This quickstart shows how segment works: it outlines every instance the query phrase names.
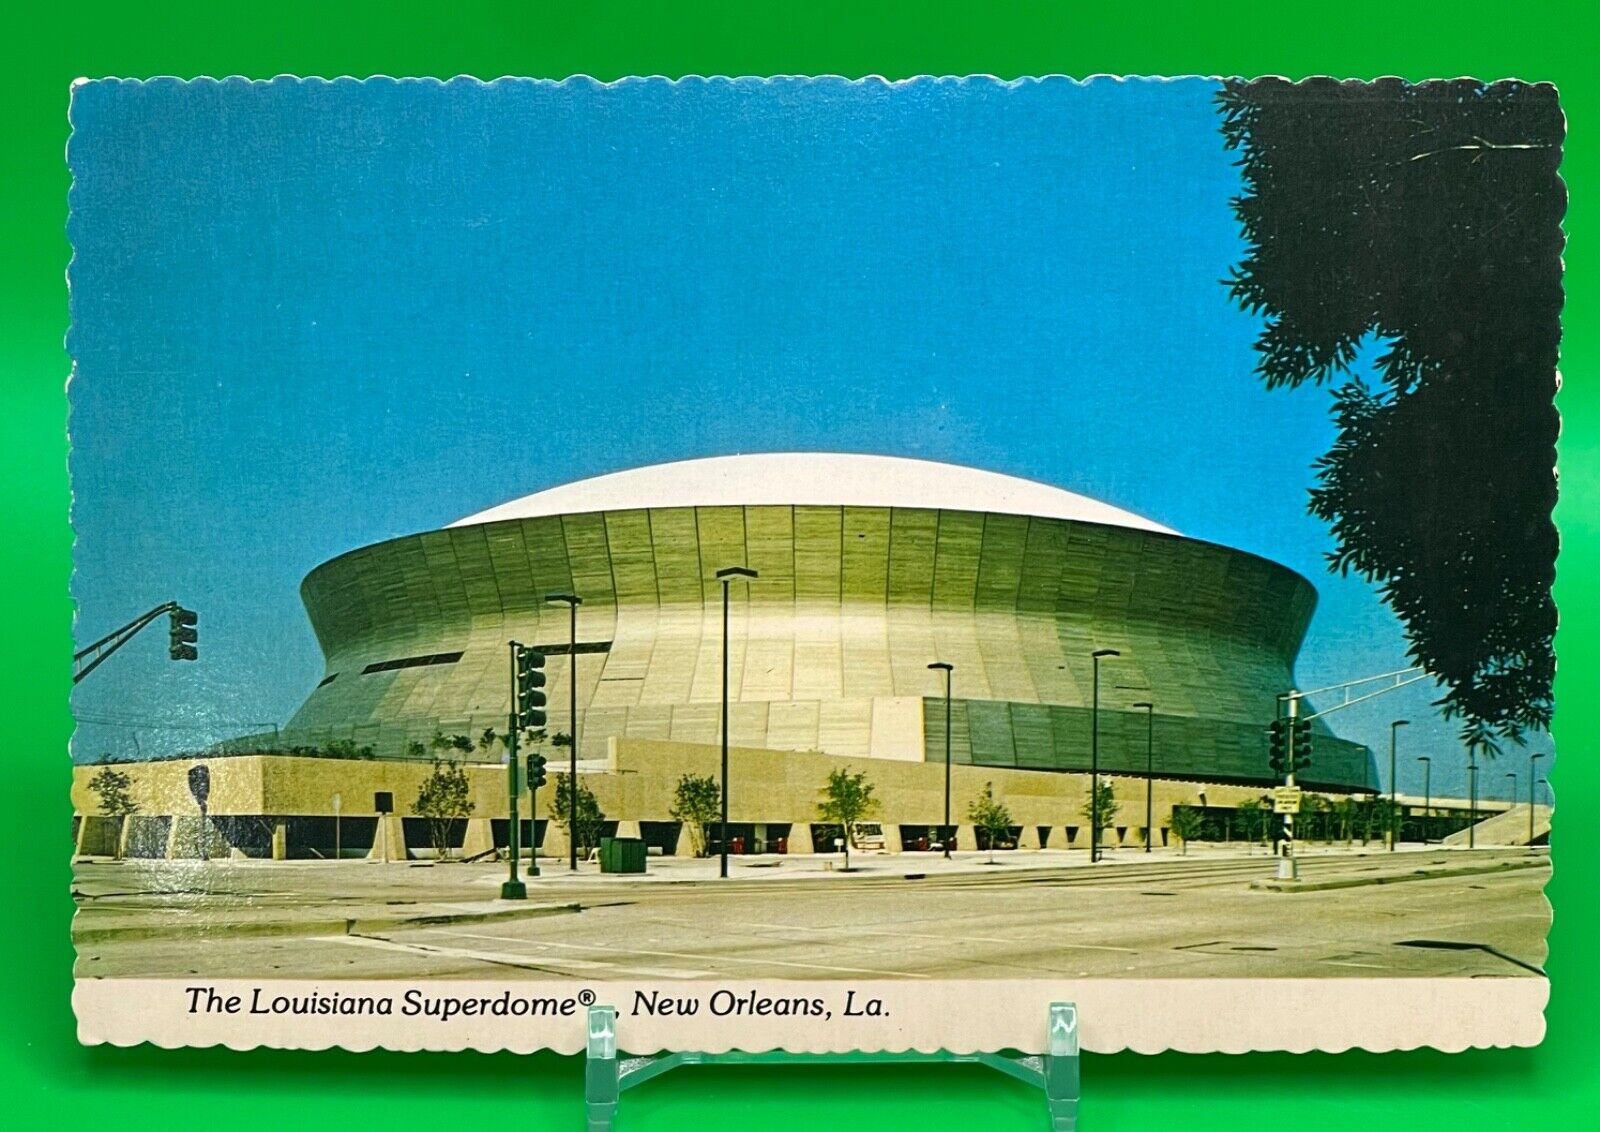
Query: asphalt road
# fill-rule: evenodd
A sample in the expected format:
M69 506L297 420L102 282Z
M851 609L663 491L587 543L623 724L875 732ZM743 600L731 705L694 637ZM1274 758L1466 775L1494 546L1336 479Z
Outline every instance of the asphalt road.
M915 858L875 859L869 872L849 876L760 874L721 882L651 883L554 871L529 892L544 914L482 922L397 924L338 931L317 918L331 906L349 907L351 917L429 900L426 909L505 907L491 902L504 867L456 865L377 872L355 863L200 868L153 862L78 866L79 929L157 919L149 931L88 933L79 944L80 977L391 978L876 978L1533 976L1546 960L1548 859L1523 850L1332 856L1303 863L1310 879L1396 880L1420 870L1541 861L1537 867L1296 893L1262 892L1248 883L1272 872L1265 857L1169 857L1074 868L1003 865L917 873ZM263 916L305 917L306 932L259 934L226 927Z

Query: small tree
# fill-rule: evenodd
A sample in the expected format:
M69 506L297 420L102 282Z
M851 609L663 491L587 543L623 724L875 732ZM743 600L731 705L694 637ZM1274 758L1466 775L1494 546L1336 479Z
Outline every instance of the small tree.
M1097 829L1104 831L1114 821L1117 805L1113 783L1108 780L1101 780L1097 790L1092 791L1094 797L1086 799L1080 810L1081 814L1090 825L1092 843L1094 838L1093 830ZM1103 832L1099 840L1102 848L1104 846Z
M501 738L492 726L485 728L479 737L476 745L478 750L487 754Z
M371 760L375 758L374 749L369 745L359 745L350 739L337 739L329 742L321 752L324 757L347 760Z
M1199 810L1186 806L1174 806L1171 814L1170 827L1172 834L1180 842L1180 854L1186 855L1188 842L1199 837L1203 828L1203 818Z
M1307 794L1302 796L1301 808L1296 818L1296 840L1303 842L1315 841L1317 833L1321 832L1323 840L1331 840L1327 832L1327 820L1325 816L1331 808L1328 800L1319 795Z
M1359 805L1354 798L1344 797L1333 803L1331 811L1335 824L1339 831L1339 836L1343 838L1348 846L1353 844L1353 832L1358 811Z
M578 848L579 856L586 856L590 850L596 847L604 826L605 817L591 789L580 780L577 784L577 815L576 830L572 825L572 776L568 774L556 774L553 780L554 789L552 805L556 821Z
M472 738L467 735L460 734L446 735L436 730L428 745L442 756L448 752L470 753L474 746Z
M427 749L423 743L419 741L413 740L406 744L405 751L405 755L409 758L421 760L427 756Z
M447 859L450 849L450 834L452 823L470 815L475 805L470 799L469 780L463 767L437 758L432 761L430 773L423 783L413 809L417 815L426 819L431 843L439 860Z
M720 819L720 788L716 779L709 775L701 776L686 772L678 781L670 814L673 818L689 827L695 855L703 857L709 853L708 825Z
M967 819L980 831L985 832L990 864L994 863L994 849L998 840L1009 831L1013 823L1011 813L1004 803L995 798L991 782L986 782L978 797L968 806Z
M122 829L128 817L139 812L140 806L131 794L132 780L129 774L104 767L89 781L89 787L97 796L100 808L104 814L117 820L114 855L117 859L121 859Z
M1240 803L1235 808L1235 816L1242 836L1248 843L1263 840L1270 825L1270 814L1265 804L1260 799L1253 799Z
M1381 807L1384 800L1373 797L1364 800L1359 807L1359 818L1362 832L1361 837L1363 847L1371 840L1374 834L1374 830L1383 828L1384 812Z
M872 814L878 808L872 784L868 783L864 772L851 774L848 767L830 770L818 807L818 814L822 820L839 824L844 829L845 871L850 871L850 850L854 833L854 825Z

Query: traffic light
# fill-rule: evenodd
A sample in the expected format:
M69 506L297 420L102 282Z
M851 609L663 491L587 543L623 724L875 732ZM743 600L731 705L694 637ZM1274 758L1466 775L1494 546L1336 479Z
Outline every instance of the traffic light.
M169 655L172 660L196 660L198 655L196 646L198 641L197 621L198 617L197 613L179 606L169 610Z
M529 730L543 727L546 722L546 713L542 710L546 702L546 695L541 689L546 685L546 677L543 671L546 659L543 653L530 648L520 647L517 651L515 705L517 730Z
M1287 765L1287 752L1288 722L1281 718L1273 720L1269 726L1269 765L1274 774L1282 776Z
M530 790L545 786L547 782L546 770L547 758L541 753L535 752L529 754L526 761L528 782Z
M1311 723L1309 719L1297 719L1292 722L1293 734L1293 770L1298 771L1309 765L1311 761L1312 745Z

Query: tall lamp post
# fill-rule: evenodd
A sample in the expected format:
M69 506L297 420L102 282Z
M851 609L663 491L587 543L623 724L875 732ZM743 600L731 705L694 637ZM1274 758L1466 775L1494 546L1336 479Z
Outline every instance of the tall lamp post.
M1536 794L1538 781L1536 771L1536 762L1543 757L1543 753L1532 753L1530 758L1529 783L1530 781L1529 798L1530 811L1529 822L1528 845L1532 845L1535 839L1535 810Z
M1153 835L1153 703L1149 701L1140 701L1132 704L1132 708L1143 708L1147 714L1147 753L1145 850L1148 854L1152 848L1151 844Z
M944 672L945 728L944 822L940 837L944 858L951 859L950 837L951 823L951 691L953 676L953 665L947 662L932 662L927 667L931 670L938 670Z
M1425 846L1429 841L1427 823L1431 806L1431 758L1427 756L1419 756L1417 761L1424 765L1425 803L1423 813L1423 842Z
M735 566L717 570L716 577L722 588L722 676L721 733L721 796L719 836L720 844L720 877L724 879L729 876L729 848L727 830L729 815L729 592L731 582L736 579L752 580L759 576L757 571L741 566Z
M1397 801L1396 764L1397 735L1399 728L1409 725L1409 720L1399 719L1391 722L1390 753L1389 763L1390 805L1388 820L1388 847L1391 852L1396 849L1399 838L1399 813Z
M1099 702L1100 662L1103 658L1121 656L1120 651L1113 649L1099 649L1091 654L1093 674L1092 681L1091 743L1091 790L1090 807L1091 835L1091 864L1100 860L1099 838L1100 816L1098 789Z
M1515 807L1517 795L1517 776L1516 772L1506 772L1505 777L1510 780L1510 785L1509 802L1507 812Z
M1469 849L1475 848L1475 827L1477 820L1477 767L1475 757L1475 751L1469 750L1469 825L1468 829L1469 837Z
M572 593L555 593L545 596L547 604L566 604L570 611L569 654L569 806L568 823L569 845L569 870L577 870L578 812L578 790L577 767L578 756L577 677L576 627L578 606L582 604L582 598Z

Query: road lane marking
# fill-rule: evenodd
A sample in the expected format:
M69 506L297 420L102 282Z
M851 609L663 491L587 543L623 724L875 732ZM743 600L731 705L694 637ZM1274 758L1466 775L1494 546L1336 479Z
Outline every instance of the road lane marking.
M426 955L462 959L535 971L545 974L561 976L564 972L537 965L524 957L452 947L399 943L376 937L353 935L312 937L321 941L329 941L355 946L414 955Z
M686 959L703 963L712 958L723 963L739 963L755 966L778 966L803 970L813 970L891 978L908 978L925 979L927 975L899 971L764 959L722 955L712 957L704 954L654 949L631 948L626 951L626 957L647 956L674 959ZM436 934L496 941L502 943L536 943L541 946L606 952L615 955L618 950L614 947L544 940L532 941L506 937L434 930Z

